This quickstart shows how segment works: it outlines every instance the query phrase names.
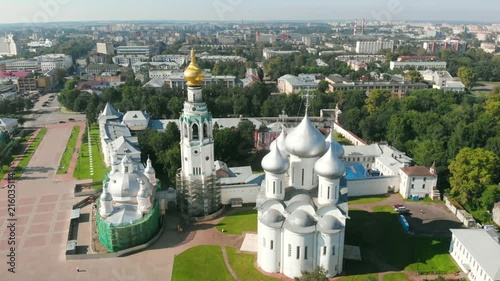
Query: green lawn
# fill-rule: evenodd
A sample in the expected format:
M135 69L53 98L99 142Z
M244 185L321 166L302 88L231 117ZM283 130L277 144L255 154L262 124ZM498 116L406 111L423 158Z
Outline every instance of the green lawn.
M409 281L409 280L405 273L388 273L390 274L385 274L383 277L383 281Z
M349 198L349 205L362 204L374 203L383 201L387 199L388 199L388 197L384 195L381 195L377 196L371 196L355 197Z
M229 262L233 270L241 281L274 281L281 280L274 278L270 277L263 274L255 267L256 261L256 255L248 254L237 253L235 248L227 247L226 249Z
M29 163L33 155L47 132L47 128L41 128L37 135L29 147L26 151L24 156L15 169L15 178L20 178L22 172L26 167ZM25 138L29 139L29 135Z
M244 232L257 232L257 210L248 210L246 211L238 212L227 216L216 226L217 230L222 232L222 228L224 231L224 233L240 235Z
M85 134L83 135L82 144L79 150L79 155L73 177L77 179L91 179L94 181L100 181L104 180L105 174L109 169L105 166L104 159L101 149L100 144L99 128L98 125L92 125L90 129L90 133L92 153L93 165L93 170L94 174L92 176L90 170L89 146L87 138Z
M374 273L370 274L368 274L358 275L348 276L340 278L338 281L378 281L378 274Z
M404 201L409 202L417 202L434 203L441 203L445 201L437 200L432 200L432 198L428 197L427 198L423 198L419 200L405 199L404 200Z
M61 158L59 165L59 169L57 170L57 174L66 174L73 155L77 141L80 130L80 126L74 126L72 130L71 135L67 143L66 148Z
M374 212L369 212L358 210L350 210L349 215L350 219L347 223L346 234L346 244L360 246L364 265L369 269L365 271L356 274L378 272L371 269L372 268L379 269L381 265L385 265L385 267L392 271L401 271L405 270L412 271L452 272L458 270L448 253L450 239L445 239L441 240L429 238L423 238L406 235L400 226L397 215L393 210L391 206L379 206L374 208Z
M227 270L223 258L221 248L218 246L198 246L185 251L175 257L172 276L172 280L179 281L190 281L194 280L215 281L232 281L233 279Z

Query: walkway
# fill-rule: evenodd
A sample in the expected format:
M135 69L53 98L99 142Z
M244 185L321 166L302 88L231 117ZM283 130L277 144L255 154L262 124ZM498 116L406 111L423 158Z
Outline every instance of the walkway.
M225 265L228 271L231 275L235 281L240 281L240 280L232 268L229 262L227 255L226 248L222 246L221 245L221 249L223 256L223 260L224 258Z

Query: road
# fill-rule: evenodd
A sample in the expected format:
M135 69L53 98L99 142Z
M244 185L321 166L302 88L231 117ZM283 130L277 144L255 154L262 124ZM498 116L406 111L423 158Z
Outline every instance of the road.
M75 113L65 113L61 112L61 106L57 99L56 94L47 94L40 97L38 103L37 101L32 110L33 113L25 117L33 120L25 122L24 127L38 127L65 122L72 122L68 119L72 119L75 121L85 121L86 119L85 114ZM54 99L50 100L50 95L54 95ZM48 106L43 106L44 102L48 102Z

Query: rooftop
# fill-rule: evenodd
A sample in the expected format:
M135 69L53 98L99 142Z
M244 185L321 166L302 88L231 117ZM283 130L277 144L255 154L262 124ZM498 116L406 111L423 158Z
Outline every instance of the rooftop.
M494 237L499 235L495 230L475 229L450 229L452 233L456 238L463 245L476 261L493 280L500 280L500 243Z
M436 176L430 172L430 169L424 166L413 166L409 167L405 167L400 169L407 175L410 176L431 176L429 177Z

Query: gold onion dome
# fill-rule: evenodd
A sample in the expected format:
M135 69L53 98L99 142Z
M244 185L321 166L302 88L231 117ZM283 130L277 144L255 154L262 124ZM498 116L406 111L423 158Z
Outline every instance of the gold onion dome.
M191 60L190 64L186 69L184 72L184 78L187 82L187 85L193 87L198 87L202 85L202 82L205 76L203 72L196 62L196 59L194 50L192 50L191 53Z

